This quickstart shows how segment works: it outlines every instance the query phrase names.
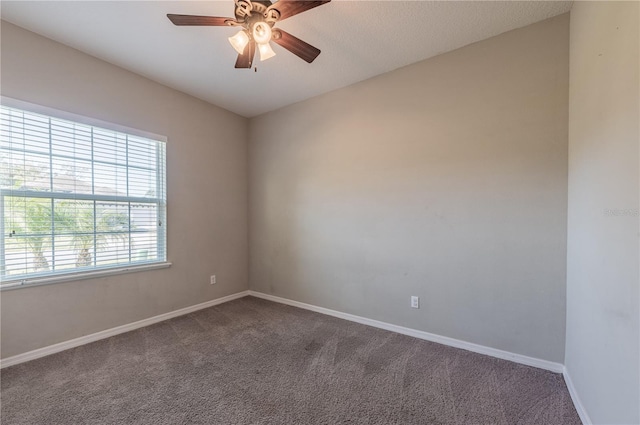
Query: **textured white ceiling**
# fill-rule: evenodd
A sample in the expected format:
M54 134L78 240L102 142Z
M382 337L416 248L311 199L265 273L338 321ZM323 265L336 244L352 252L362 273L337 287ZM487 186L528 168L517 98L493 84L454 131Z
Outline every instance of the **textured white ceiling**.
M353 1L337 0L288 19L276 25L322 50L321 54L312 64L308 64L275 44L276 57L264 62L254 61L257 71L234 69L236 54L226 39L238 30L225 27L175 27L166 17L167 13L221 16L233 16L234 0L210 1L4 1L0 3L2 19L179 90L247 117L258 115L398 68L568 11L572 3L568 1Z

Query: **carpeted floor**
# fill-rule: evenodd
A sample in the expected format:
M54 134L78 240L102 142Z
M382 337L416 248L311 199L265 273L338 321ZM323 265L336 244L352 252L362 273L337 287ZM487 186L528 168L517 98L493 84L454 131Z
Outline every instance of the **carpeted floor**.
M254 298L248 297L3 370L1 374L1 424L326 424L537 424L569 425L580 423L561 375L385 331L311 312Z

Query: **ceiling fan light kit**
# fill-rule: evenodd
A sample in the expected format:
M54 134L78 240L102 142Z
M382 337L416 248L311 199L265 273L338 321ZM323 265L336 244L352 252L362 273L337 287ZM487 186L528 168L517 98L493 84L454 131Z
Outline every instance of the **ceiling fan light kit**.
M258 48L260 55L260 60L263 61L268 59L276 55L275 51L272 48L269 43L264 43L266 44L260 44L259 43Z
M276 55L269 42L273 41L309 63L313 62L320 53L320 50L282 30L272 27L278 22L295 15L329 2L330 0L311 1L305 0L280 0L274 3L268 0L235 0L235 18L229 18L205 16L169 14L166 16L177 26L236 26L241 27L240 31L228 39L233 48L239 53L234 67L250 69L252 66L257 44L261 62Z
M238 54L242 54L247 44L249 43L250 39L246 32L242 30L237 33L237 34L233 36L228 38L229 41L232 46L238 53Z

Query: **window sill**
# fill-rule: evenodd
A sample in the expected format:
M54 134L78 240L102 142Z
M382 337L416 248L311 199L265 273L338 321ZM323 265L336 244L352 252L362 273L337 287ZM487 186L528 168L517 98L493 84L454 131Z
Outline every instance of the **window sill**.
M99 270L76 273L63 274L59 275L21 280L15 280L0 284L0 291L10 290L66 282L102 277L112 276L122 274L161 269L170 267L173 263L167 262L136 265L117 268Z

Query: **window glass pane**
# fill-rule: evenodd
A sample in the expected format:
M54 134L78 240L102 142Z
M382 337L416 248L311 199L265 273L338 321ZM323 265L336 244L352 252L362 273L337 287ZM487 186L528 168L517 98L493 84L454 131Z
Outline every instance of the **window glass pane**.
M5 196L5 231L7 230L11 233L19 236L32 235L42 235L46 237L50 237L52 230L52 207L50 199Z
M157 236L158 222L158 209L156 204L144 203L131 203L131 221L132 235L131 239L132 261L150 261L158 256L157 246L158 240Z
M13 146L11 142L10 130L6 127L5 128L4 123L3 121L0 127L0 150L7 150L11 148ZM22 146L18 147L19 146L15 146L16 149L21 148L19 149L23 148Z
M24 162L24 152L14 152L0 149L0 189L16 189L23 184L24 180L20 171ZM19 163L21 167L17 167Z
M56 271L65 270L71 271L77 267L77 255L74 244L74 237L70 236L56 236L55 241L55 261L54 263ZM90 262L89 265L93 265Z
M26 153L18 151L1 151L0 161L2 164L1 172L2 188L18 190L43 191L51 191L50 163L48 155Z
M101 195L127 196L127 171L126 167L100 163L94 163L94 193Z
M31 255L26 242L27 239L13 236L5 238L5 274L10 277L14 275L21 275L35 271L27 265L31 260Z
M8 152L0 149L0 189L9 189L13 188L14 184L14 180L12 174L11 160Z
M24 150L24 126L22 116L22 112L10 110L4 110L3 108L0 118L0 149L10 149L8 148Z
M132 230L138 231L153 232L157 230L158 217L157 212L157 205L150 203L131 203L131 224Z
M53 174L53 191L65 193L77 193L92 194L92 183L91 178L92 166L91 162L82 160L54 157L52 158Z
M104 235L104 234L100 236L100 245L96 257L98 266L108 266L117 265L129 262L129 233L112 233L114 234Z
M14 273L35 272L46 272L51 270L52 264L52 207L50 199L46 199L5 196L3 205L5 234L10 236L4 238L5 263L8 271L10 270Z
M133 136L129 136L128 144L128 162L129 166L148 168L155 169L157 160L156 153L156 146L158 142Z
M85 125L77 124L66 121L52 119L51 124L51 131L52 153L55 157L57 155L82 159L91 160L92 156L91 127Z
M118 264L129 261L129 203L107 202L96 202L96 242L97 248L96 257L97 265L107 265Z
M54 230L56 235L55 250L55 260L56 270L78 267L88 267L94 265L95 239L94 201L56 200L54 204L55 212Z
M94 128L93 136L94 138L94 161L106 162L116 164L126 165L126 136L122 134L107 130Z
M8 148L25 150L33 152L49 153L49 118L43 116L15 110L3 110L2 117L2 125L3 141L2 148Z
M130 168L128 177L129 181L129 196L136 197L148 197L153 198L157 197L156 185L157 179L156 171L152 170Z
M157 249L157 235L154 233L133 233L131 242L132 248L132 261L149 261L157 258L158 254Z
M96 202L96 231L99 233L114 233L129 230L129 203L125 202Z

